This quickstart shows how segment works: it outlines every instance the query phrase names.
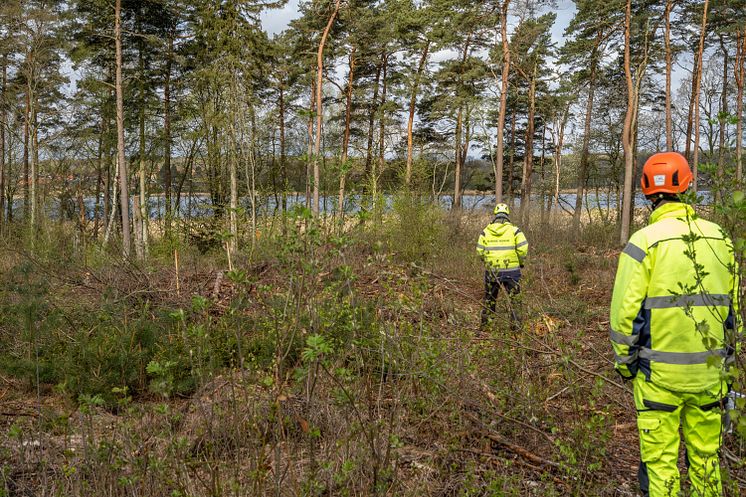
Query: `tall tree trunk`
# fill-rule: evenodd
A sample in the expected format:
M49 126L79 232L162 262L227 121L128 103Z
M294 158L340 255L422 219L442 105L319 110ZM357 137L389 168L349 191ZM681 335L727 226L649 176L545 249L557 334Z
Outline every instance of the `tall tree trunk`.
M591 129L598 62L598 53L603 36L603 34L600 30L597 35L591 55L588 93L584 125L584 133L578 174L575 207L573 218L573 231L577 234L579 230L582 212L582 207L585 185L587 180Z
M746 47L746 28L737 34L736 40L736 62L734 70L734 74L737 84L736 115L736 181L740 184L742 180L742 136L743 114L744 81L745 71Z
M687 119L685 150L685 156L687 160L691 160L691 149L695 108L695 95L697 94L695 91L695 84L697 77L700 62L697 50L693 54L694 63L693 67L688 112Z
M311 80L310 111L307 126L308 139L307 154L308 160L306 164L305 202L306 209L311 207L311 192L312 188L311 181L311 173L314 144L314 112L316 112L315 83L315 79Z
M163 176L164 192L165 214L165 232L167 236L170 234L172 215L172 184L173 180L172 176L171 155L172 151L171 120L171 77L173 57L174 39L174 34L170 32L168 42L168 50L167 54L164 78L164 98L163 102L164 110L164 151ZM179 207L177 204L176 208L178 211Z
M463 119L463 106L459 106L457 116L455 134L455 160L454 181L454 185L453 208L457 209L461 207L461 178L462 174L461 153L461 139Z
M630 236L631 216L630 203L635 202L632 198L632 184L634 172L633 139L633 115L635 107L634 86L632 76L630 49L631 27L631 0L626 1L624 32L624 68L627 92L627 105L622 136L625 161L625 167L620 241L622 245L626 244Z
M525 154L523 168L523 174L521 186L521 200L519 216L524 227L527 230L530 222L531 196L531 187L533 170L534 150L533 144L535 125L535 95L537 72L537 67L535 64L529 82L529 91L528 95L529 105L525 143Z
M280 144L280 158L279 162L280 170L282 193L282 211L286 212L287 208L288 178L286 164L286 148L285 125L285 114L284 85L284 81L281 85L279 95L279 122Z
M511 115L511 134L510 151L508 165L508 192L511 205L512 206L514 199L514 190L513 186L514 182L514 164L516 141L516 109L514 105Z
M24 218L28 223L30 211L30 183L29 168L30 164L29 157L29 146L30 127L31 111L30 92L27 84L25 87L25 109L24 116L23 139L23 203L24 207L23 212Z
M454 188L453 207L459 209L462 203L461 198L462 184L462 171L465 159L464 155L461 151L462 146L461 142L462 138L463 124L464 105L462 102L458 109L455 133L455 155ZM466 39L461 58L461 65L459 81L462 82L464 71L464 67L468 57L471 39L471 33Z
M139 127L138 179L139 195L135 196L133 204L134 210L133 214L135 230L134 236L135 240L135 251L138 259L142 260L145 256L146 234L146 219L145 180L145 161L144 157L145 153L145 102L144 65L142 41L138 42L138 51L140 78L139 91L139 111L138 115Z
M665 54L665 60L666 64L665 69L665 119L666 151L673 151L673 141L671 93L672 54L671 41L671 27L670 18L674 0L666 0L666 5L664 13L665 35L664 34Z
M106 137L108 125L109 125L107 116L102 126L102 133L104 136L105 151L106 149L105 158L106 172L103 205L103 215L104 231L108 231L108 223L110 216L110 209L114 203L111 198L115 189L112 178L112 153L110 140Z
M103 185L103 119L102 119L98 141L96 165L97 175L93 212L94 220L92 235L92 239L97 240L100 224L100 216L99 212L101 199L100 198Z
M115 0L115 49L116 55L115 70L116 112L117 134L117 160L120 185L120 208L122 224L122 233L123 253L124 257L129 257L131 250L131 238L130 233L129 210L128 175L125 154L124 123L123 94L122 67L122 42L121 19L121 0Z
M510 0L504 0L502 4L501 15L501 27L500 29L503 53L503 64L501 78L500 106L496 133L497 137L495 167L496 168L495 187L496 203L502 202L503 193L502 189L503 177L504 145L504 129L506 114L508 86L511 60L507 25L508 11ZM512 183L512 162L511 164L510 180ZM508 186L512 198L512 184Z
M715 205L721 204L722 196L725 166L726 144L728 109L728 77L729 55L725 42L724 37L721 33L719 38L721 49L723 53L723 82L721 94L721 106L719 114L719 133L717 175L718 183L715 189Z
M567 122L569 115L569 103L563 110L562 114L558 118L555 124L555 126L557 133L557 140L555 144L555 155L554 164L555 168L554 187L552 209L550 213L550 222L555 214L559 215L559 202L560 180L561 167L562 151L564 143L564 135Z
M344 226L344 213L345 185L346 175L348 168L348 152L351 130L352 101L355 63L356 47L353 46L349 55L348 64L348 76L347 87L345 93L345 123L340 161L338 207L339 219L340 225Z
M540 167L541 183L539 199L540 199L540 221L542 225L546 224L546 187L545 189L546 181L545 175L546 147L546 122L542 122L541 149L540 161L539 163Z
M319 189L320 179L319 158L321 146L322 125L323 117L322 99L323 79L323 53L326 40L331 29L340 7L340 0L336 0L334 10L330 16L319 43L317 54L316 100L317 121L313 164L313 198L312 211L315 216L319 216Z
M2 64L2 79L0 89L0 233L2 231L5 209L5 197L6 147L6 139L5 130L7 126L8 115L6 109L7 68L7 55L3 55ZM12 202L11 198L8 202Z
M405 185L410 188L411 184L413 159L413 128L416 106L417 96L422 75L426 66L430 47L430 40L428 39L425 43L418 67L414 82L412 88L409 105L409 113L407 125L407 158L405 174Z
M380 63L376 67L376 73L374 81L373 93L370 108L368 112L368 128L366 153L365 174L366 178L370 179L372 172L373 144L375 117L378 110L380 78L383 65L383 57Z
M707 17L709 4L709 0L704 0L703 5L703 12L698 51L698 59L700 62L697 66L694 89L694 143L692 157L693 189L696 193L698 186L698 167L699 153L700 131L700 120L699 97L702 74L704 45L706 36L707 24Z
M229 223L229 230L231 237L229 242L230 252L235 252L238 247L238 223L237 219L238 199L238 168L240 158L237 131L235 127L238 120L237 105L238 107L237 96L238 92L237 85L238 74L232 74L231 79L230 100L228 104L228 108L230 113L228 117L230 121L229 127L230 137L229 168L230 196ZM229 265L231 264L229 257Z
M38 138L38 114L37 116L38 99L34 92L30 99L32 107L31 108L31 118L30 141L31 147L31 168L30 201L30 225L35 232L37 226L38 204L38 181L39 173L38 169L39 165ZM30 87L28 92L32 93Z
M388 68L388 61L389 55L384 47L382 74L381 84L382 88L381 93L381 99L379 107L379 141L378 166L372 175L373 189L373 203L375 212L378 200L379 190L379 180L385 169L385 107L387 96L388 80L387 82Z

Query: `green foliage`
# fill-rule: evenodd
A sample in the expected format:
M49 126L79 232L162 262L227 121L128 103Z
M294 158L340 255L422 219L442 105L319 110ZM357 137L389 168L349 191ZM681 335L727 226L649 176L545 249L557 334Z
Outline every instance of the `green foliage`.
M435 207L429 198L405 193L394 196L390 223L388 223L389 229L390 250L404 262L425 262L432 258L443 245L444 227L445 220L441 211Z

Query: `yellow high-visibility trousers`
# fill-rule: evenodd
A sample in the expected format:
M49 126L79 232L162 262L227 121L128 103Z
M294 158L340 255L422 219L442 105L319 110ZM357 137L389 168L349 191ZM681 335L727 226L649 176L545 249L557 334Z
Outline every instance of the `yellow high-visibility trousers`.
M728 393L724 384L700 393L673 392L647 381L643 374L638 374L634 381L634 396L637 412L637 423L639 432L641 461L639 473L640 486L643 496L656 497L678 497L680 490L680 474L677 465L680 445L679 428L681 424L687 451L688 471L693 497L722 497L719 461L719 451L722 439L721 428L722 422L721 399Z

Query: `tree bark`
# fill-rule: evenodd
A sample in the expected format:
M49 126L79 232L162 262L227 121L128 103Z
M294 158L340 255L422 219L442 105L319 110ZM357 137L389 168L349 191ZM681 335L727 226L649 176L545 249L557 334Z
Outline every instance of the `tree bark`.
M311 208L311 193L312 189L311 180L311 174L314 146L314 113L316 110L316 101L315 96L316 92L315 87L315 79L312 79L311 84L310 107L309 118L307 124L308 141L307 154L308 160L306 164L305 204L306 208Z
M23 212L24 218L28 221L30 210L30 183L29 168L30 164L29 157L29 144L30 128L31 110L30 95L28 85L25 86L25 108L24 115L23 138L23 186L24 196L23 200L24 208Z
M575 206L573 218L573 231L577 234L579 230L582 211L583 196L588 172L589 153L592 117L598 61L598 51L603 37L603 33L599 31L591 54L591 61L588 94L584 126L584 131L578 176Z
M625 244L629 238L634 211L634 189L633 180L635 173L635 161L637 149L637 142L639 99L649 56L649 25L645 25L644 42L641 61L635 69L635 76L633 81L632 73L630 48L631 26L631 0L627 0L625 23L625 41L624 64L628 100L627 111L625 115L623 137L623 144L625 160L625 169L621 228L620 233L621 243Z
M339 221L342 226L344 223L344 211L345 189L346 174L348 169L347 160L348 162L348 153L351 131L352 101L355 64L356 47L352 46L348 61L348 77L347 86L345 94L345 123L342 146L340 162L338 205Z
M407 159L405 173L405 185L410 188L411 185L413 160L413 126L415 114L417 97L421 78L427 63L431 40L427 39L419 63L412 89L409 105L409 113L407 127Z
M103 185L103 118L102 120L97 149L97 154L96 165L97 175L94 205L94 221L92 235L93 240L97 240L100 224L100 217L99 213L100 203L100 198Z
M569 115L569 103L558 118L555 124L555 128L557 129L557 141L555 145L555 167L554 190L552 209L549 217L551 222L554 213L559 213L559 202L560 180L561 167L562 151L564 143L564 135L567 122Z
M120 208L122 224L122 245L124 257L129 257L131 250L131 243L129 217L129 201L127 168L125 156L124 121L122 69L122 41L121 18L121 0L115 0L115 50L116 54L115 71L116 111L117 133L117 160L120 185Z
M282 193L282 211L286 212L287 208L288 178L286 164L286 148L285 125L285 106L283 81L281 84L279 95L279 122L280 144L280 158L279 162L280 170Z
M634 169L632 122L633 122L634 104L634 86L632 78L630 49L631 27L631 0L626 1L624 32L624 68L627 91L627 110L625 116L622 139L623 143L625 162L625 166L620 243L622 245L626 244L629 238L631 222L631 214L630 203L633 202L632 195L632 185Z
M313 198L312 211L315 216L319 216L319 188L320 180L319 157L320 153L323 115L322 101L323 77L323 53L326 40L331 29L340 7L340 0L336 0L334 10L329 18L326 26L322 34L317 53L316 101L317 120L316 125L316 133L314 150L313 169Z
M164 153L163 176L164 192L165 214L165 229L166 235L170 235L171 221L173 216L172 211L172 182L173 182L171 166L172 141L171 130L171 77L173 57L174 38L174 34L170 32L168 42L168 49L165 69L164 86ZM179 205L175 207L179 210Z
M7 55L3 55L2 64L2 79L0 89L0 231L2 231L5 209L5 182L6 160L6 139L5 130L7 126L6 96L7 82Z
M30 211L30 225L34 231L37 227L38 205L38 181L39 173L38 169L39 165L38 138L38 99L34 93L32 93L29 87L31 106L31 127L30 131L31 157Z
M514 106L511 115L511 139L510 152L508 164L508 193L511 205L512 206L514 199L514 192L513 188L514 178L514 164L516 140L516 110Z
M503 178L504 144L504 130L506 114L509 73L511 61L507 25L508 11L510 0L504 0L502 4L501 21L501 26L500 30L503 52L503 63L501 79L501 85L500 104L496 134L497 134L496 155L495 162L496 166L495 187L496 203L502 202L503 192L502 188ZM511 170L510 178L512 182L512 170ZM512 192L512 185L508 189Z
M709 0L704 0L703 5L703 12L698 51L698 58L699 62L697 69L695 80L694 95L694 143L692 157L693 189L696 192L698 188L698 167L699 153L700 131L700 121L699 96L701 83L703 62L703 56L707 25L707 17L709 4Z
M717 173L718 184L715 189L715 205L720 204L722 197L725 166L726 142L728 111L728 77L729 55L722 33L719 38L721 49L723 53L723 82L721 94L721 106L719 114L719 133Z
M458 109L455 134L455 155L454 188L453 207L457 209L461 207L462 175L462 171L466 155L461 153L462 146L461 142L462 138L463 124L464 104L461 103ZM460 79L463 77L464 69L468 56L471 40L471 35L468 35L462 53L460 75Z
M379 107L379 144L378 164L372 176L373 190L373 203L375 213L378 202L379 188L379 180L385 168L385 106L387 98L388 80L387 81L388 69L388 64L389 54L384 47L381 86L382 86L381 95L381 99Z
M147 242L145 184L145 161L144 157L145 153L145 104L144 63L142 41L141 39L138 45L138 52L140 76L139 93L140 100L139 105L139 149L138 158L139 166L138 170L139 190L139 195L135 197L134 202L135 248L137 258L141 260L145 258L146 244Z
M694 52L693 57L694 59L692 75L691 87L688 112L687 117L687 121L685 149L685 156L687 160L691 160L691 149L693 128L695 99L695 82L699 69L699 65L698 52Z
M229 155L230 206L229 213L229 228L231 237L229 242L230 252L235 252L238 247L238 223L237 219L238 199L238 177L239 149L237 132L235 127L239 116L237 111L238 105L237 96L238 92L237 85L238 74L231 74L231 83L229 107L229 111L231 148Z
M529 91L528 95L529 105L526 134L525 143L525 154L523 168L523 174L521 188L521 200L519 216L524 227L527 230L530 222L531 192L533 168L534 150L533 142L535 126L534 122L535 118L535 95L537 72L537 66L534 65L529 83Z
M376 73L374 81L373 93L370 108L368 112L368 129L367 140L366 159L365 170L366 178L370 179L372 172L373 144L375 116L378 111L379 92L380 80L383 64L383 59L381 59L381 63L376 66Z
M665 33L664 37L665 51L665 118L666 148L667 151L673 151L672 109L671 84L672 65L671 30L670 16L673 8L673 0L666 0L666 5L664 13Z
M461 153L461 140L463 117L463 106L459 106L457 116L455 134L455 160L454 181L454 185L453 208L457 209L461 207L461 178L462 174Z
M743 114L744 83L746 50L746 29L737 33L736 44L736 64L734 70L734 74L737 84L736 115L737 119L736 122L736 180L740 184L742 180L742 136Z

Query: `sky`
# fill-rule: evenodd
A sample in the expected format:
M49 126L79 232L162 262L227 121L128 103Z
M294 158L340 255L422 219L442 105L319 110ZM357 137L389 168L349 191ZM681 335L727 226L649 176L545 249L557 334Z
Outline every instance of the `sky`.
M298 11L298 6L301 0L289 0L285 7L278 9L272 9L264 12L261 16L264 29L272 36L283 31L293 19L299 18L302 15ZM552 30L552 37L558 48L564 44L564 31L567 26L574 15L576 11L575 4L572 0L558 0L556 8L551 9L558 15ZM674 67L673 78L673 87L677 88L681 80L684 76L685 71ZM446 51L432 55L431 62L437 62L446 59L451 55Z
M298 6L301 0L290 0L282 9L272 9L264 12L261 16L262 22L265 29L271 36L284 30L288 25L290 21L299 17ZM574 2L567 0L559 0L557 9L553 9L557 14L557 20L553 29L553 38L556 43L561 44L563 39L563 32L565 28L574 14L575 10Z

